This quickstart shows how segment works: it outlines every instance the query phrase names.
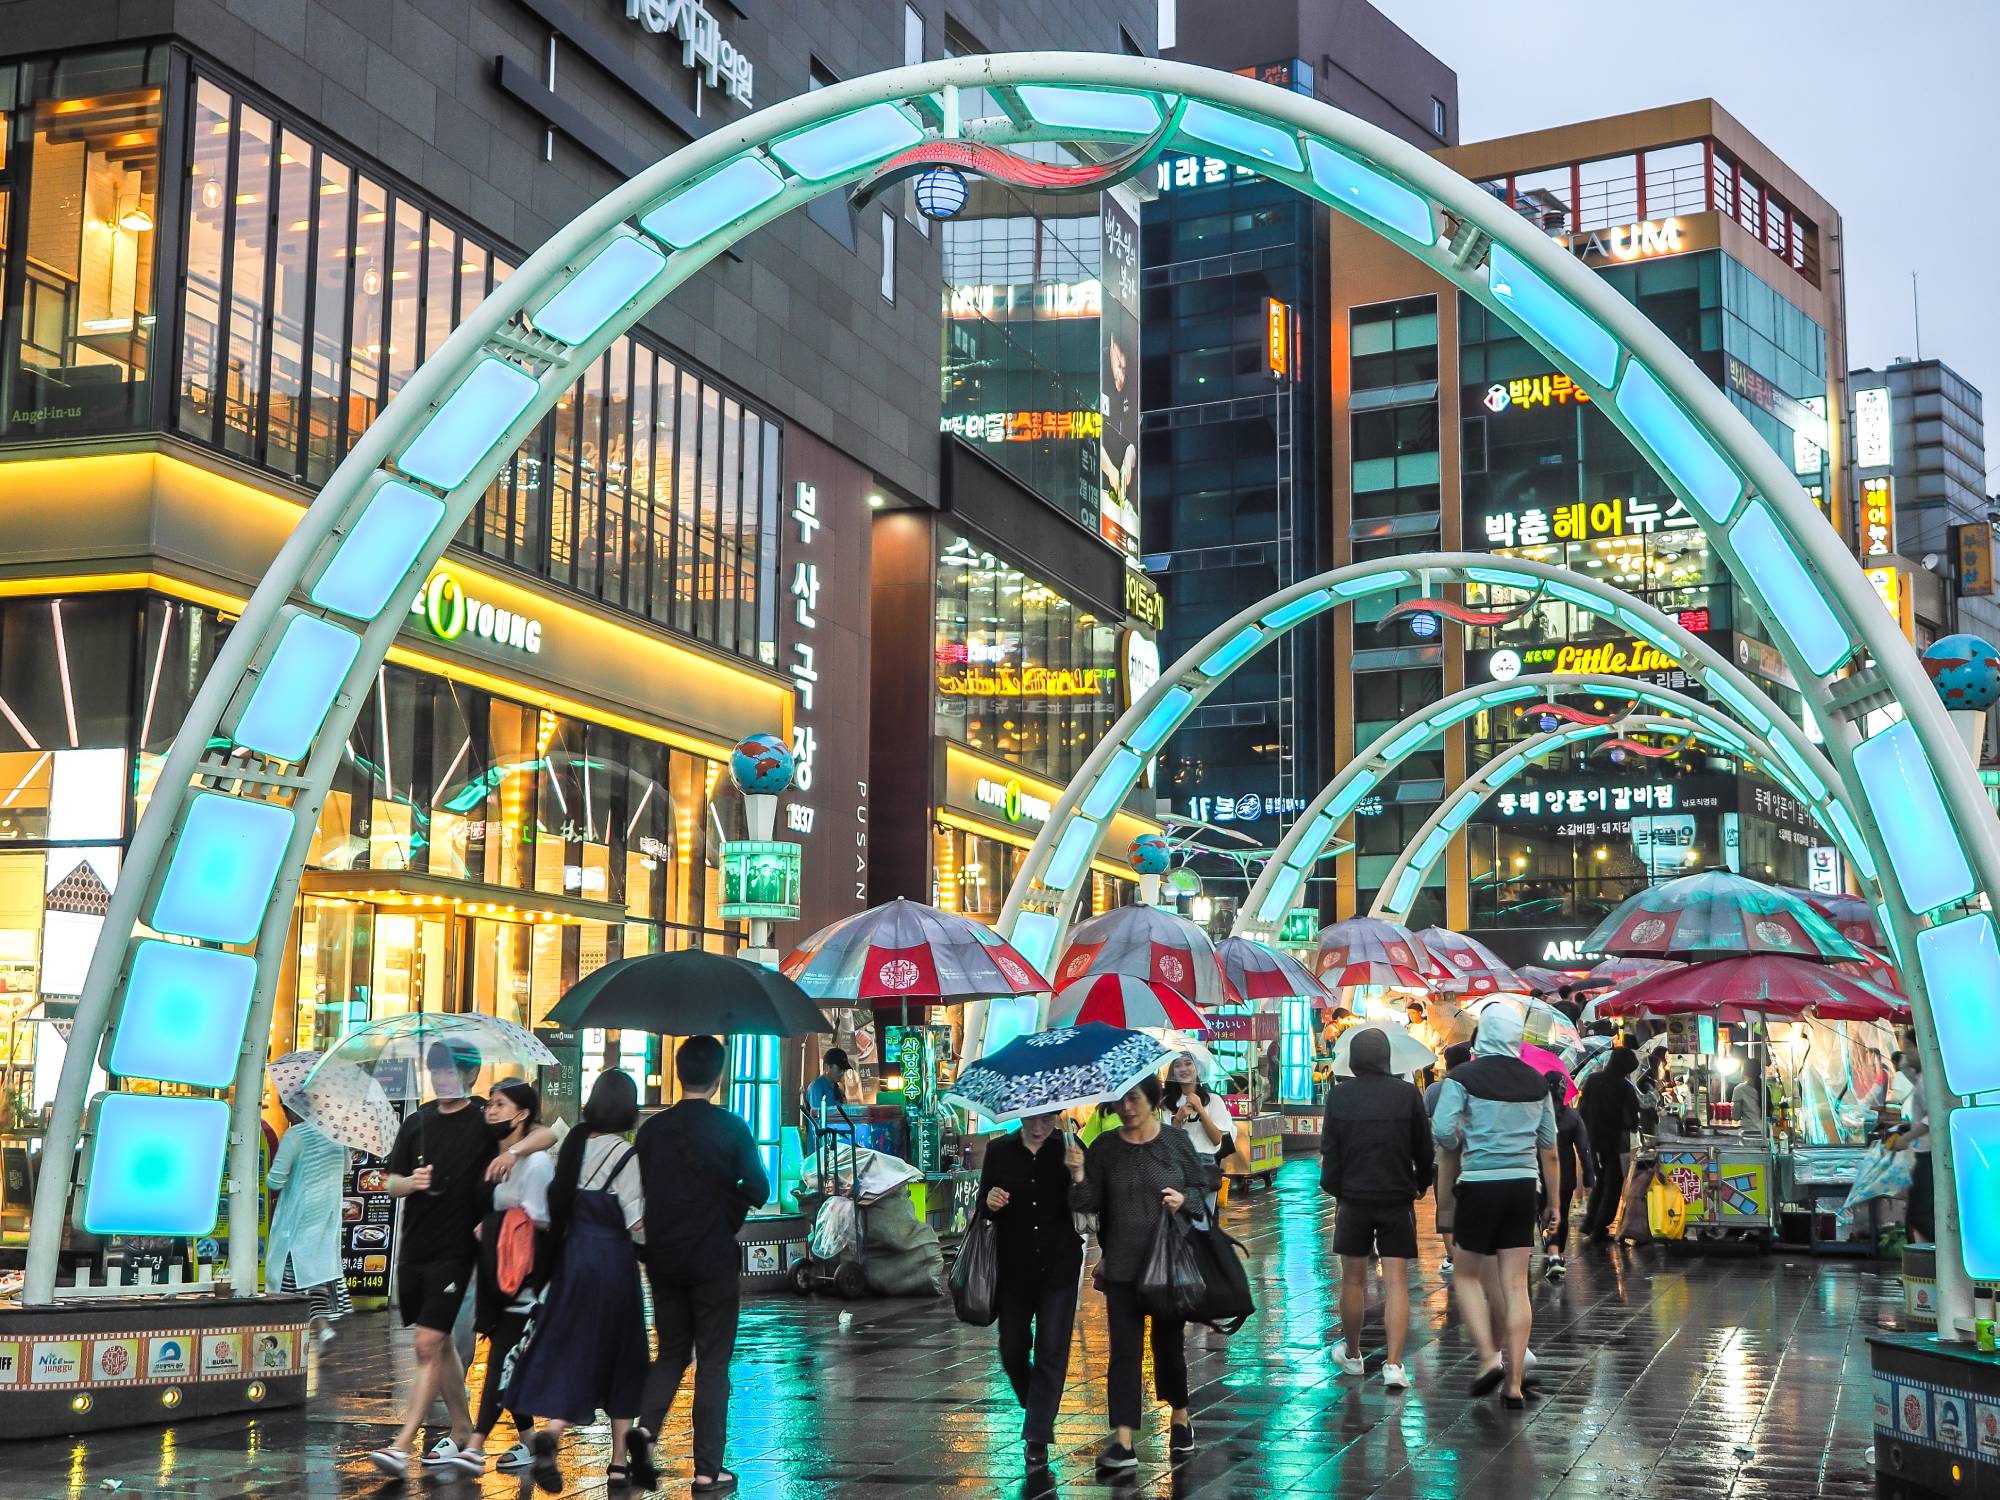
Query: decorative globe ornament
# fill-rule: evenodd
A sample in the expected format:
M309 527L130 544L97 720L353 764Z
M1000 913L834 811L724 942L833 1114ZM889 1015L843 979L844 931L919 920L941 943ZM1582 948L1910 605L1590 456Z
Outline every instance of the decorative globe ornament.
M747 737L733 749L730 760L731 778L740 791L747 795L767 795L781 793L791 785L794 773L794 757L789 747L777 735L762 733Z
M1923 651L1922 662L1943 705L1950 710L1985 710L2000 700L2000 648L1975 635L1961 634L1940 639Z
M1165 840L1158 835L1149 833L1139 835L1132 840L1128 850L1128 860L1134 870L1143 875L1161 875L1167 871L1171 862L1171 852Z
M918 208L927 217L934 220L948 219L959 213L965 206L969 191L967 181L961 172L949 166L939 166L928 169L915 179L914 193Z

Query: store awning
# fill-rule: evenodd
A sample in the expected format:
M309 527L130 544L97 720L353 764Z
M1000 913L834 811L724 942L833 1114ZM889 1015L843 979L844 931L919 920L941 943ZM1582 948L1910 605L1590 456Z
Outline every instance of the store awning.
M301 890L306 895L362 901L382 906L520 922L623 923L628 914L621 904L405 871L355 870L351 871L309 870L302 877Z

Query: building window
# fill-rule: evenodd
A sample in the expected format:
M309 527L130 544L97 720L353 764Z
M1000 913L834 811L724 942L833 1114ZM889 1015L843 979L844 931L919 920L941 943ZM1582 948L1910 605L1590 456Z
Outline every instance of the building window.
M906 4L904 8L903 45L903 61L906 66L921 63L924 59L924 18L915 6Z
M1441 139L1447 138L1448 132L1447 105L1440 99L1434 96L1431 99L1431 132Z
M893 305L896 297L895 264L896 242L896 220L892 214L885 212L880 215L881 231L881 260L879 290L883 299Z

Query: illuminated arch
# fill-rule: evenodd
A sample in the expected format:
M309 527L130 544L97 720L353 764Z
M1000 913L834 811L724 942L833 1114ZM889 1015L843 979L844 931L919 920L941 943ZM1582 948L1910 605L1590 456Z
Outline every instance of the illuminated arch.
M1843 805L1845 785L1824 757L1787 721L1778 721L1769 731L1681 694L1628 679L1577 674L1536 674L1503 684L1491 683L1460 690L1393 724L1341 768L1299 814L1253 882L1237 914L1236 933L1267 938L1279 930L1309 872L1347 817L1406 760L1482 711L1513 703L1580 695L1621 700L1639 708L1663 709L1679 715L1682 729L1698 728L1711 742L1757 753L1766 772L1809 810L1847 856L1875 900L1879 898L1875 867ZM1498 756L1463 786L1490 775L1497 781L1511 777L1528 762L1528 741ZM1471 817L1472 805L1449 828L1453 834ZM1445 798L1440 810L1453 806L1456 792Z
M1403 921L1438 859L1442 857L1452 838L1489 799L1531 762L1569 745L1626 733L1678 734L1741 755L1746 749L1768 755L1770 750L1761 737L1748 732L1719 734L1711 724L1651 714L1632 714L1608 724L1572 724L1533 737L1496 756L1446 796L1412 836L1387 873L1370 908L1371 915ZM1821 806L1808 805L1816 820L1837 844L1843 836ZM1873 880L1865 881L1872 901L1880 898ZM1843 794L1836 787L1830 794L1836 799Z
M1143 140L1226 160L1292 186L1389 239L1489 308L1569 374L1658 467L1768 622L1860 803L1862 830L1890 882L1893 926L1915 974L1913 994L1927 1064L1961 1094L2000 1088L2000 1053L1979 1044L2000 1020L2000 946L1987 913L1963 911L2000 884L2000 829L1915 656L1789 470L1699 369L1619 295L1498 201L1411 146L1309 97L1189 65L1091 52L965 57L890 71L803 95L720 128L632 179L562 228L466 319L360 438L280 551L195 697L134 836L74 1018L34 1209L25 1300L49 1302L91 1066L102 1044L125 1077L161 1077L167 1032L206 1046L204 1078L234 1085L234 1104L121 1091L101 1103L84 1157L86 1219L131 1221L163 1200L143 1190L171 1178L177 1203L198 1201L229 1161L232 1284L255 1286L256 1112L278 959L307 846L345 735L414 589L500 466L584 369L650 307L730 244L807 199L860 182L913 145L950 137L988 145L1050 138L1128 148ZM1039 877L1085 815L1106 812L1137 780L1133 739L1153 750L1224 667L1179 666L1136 703L1061 802L1030 858ZM2000 1109L1960 1111L1939 1138L1940 1167L1949 1177L1955 1137L2000 1151ZM1940 1255L1941 1323L1970 1303L1960 1265ZM1862 742L1859 715L1900 698L1908 719ZM2000 1221L1980 1220L1980 1269L2000 1271ZM968 122L961 117L971 89L1003 114ZM1831 679L1862 652L1880 662L1857 681ZM1962 1194L2000 1202L2000 1167ZM1320 606L1295 589L1275 598L1303 618ZM1222 643L1239 660L1279 626L1258 625L1241 648ZM1938 1228L1948 1250L1957 1217L1948 1194ZM184 1232L185 1207L162 1211L165 1232ZM180 942L137 942L141 922ZM1929 977L1943 1051L1923 991Z

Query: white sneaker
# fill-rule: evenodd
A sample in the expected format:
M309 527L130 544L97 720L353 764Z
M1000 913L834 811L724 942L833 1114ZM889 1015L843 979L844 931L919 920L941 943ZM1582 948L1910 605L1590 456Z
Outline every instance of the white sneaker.
M1440 1270L1441 1274L1450 1275L1453 1271L1453 1260L1449 1257L1445 1257L1440 1264Z
M442 1437L423 1455L422 1464L426 1469L439 1469L449 1467L460 1467L463 1452L451 1437Z
M1407 1390L1411 1383L1404 1365L1397 1363L1385 1363L1381 1372L1385 1389L1392 1391Z
M1363 1358L1349 1355L1345 1339L1336 1340L1329 1350L1330 1359L1336 1364L1342 1376L1365 1377L1365 1367Z
M1533 1373L1538 1364L1538 1359L1531 1348L1525 1351L1523 1366L1523 1377ZM1503 1347L1499 1353L1499 1360L1501 1367L1505 1368L1507 1361L1507 1353Z
M498 1457L495 1464L496 1469L508 1471L527 1469L532 1465L534 1454L526 1443L519 1442Z

